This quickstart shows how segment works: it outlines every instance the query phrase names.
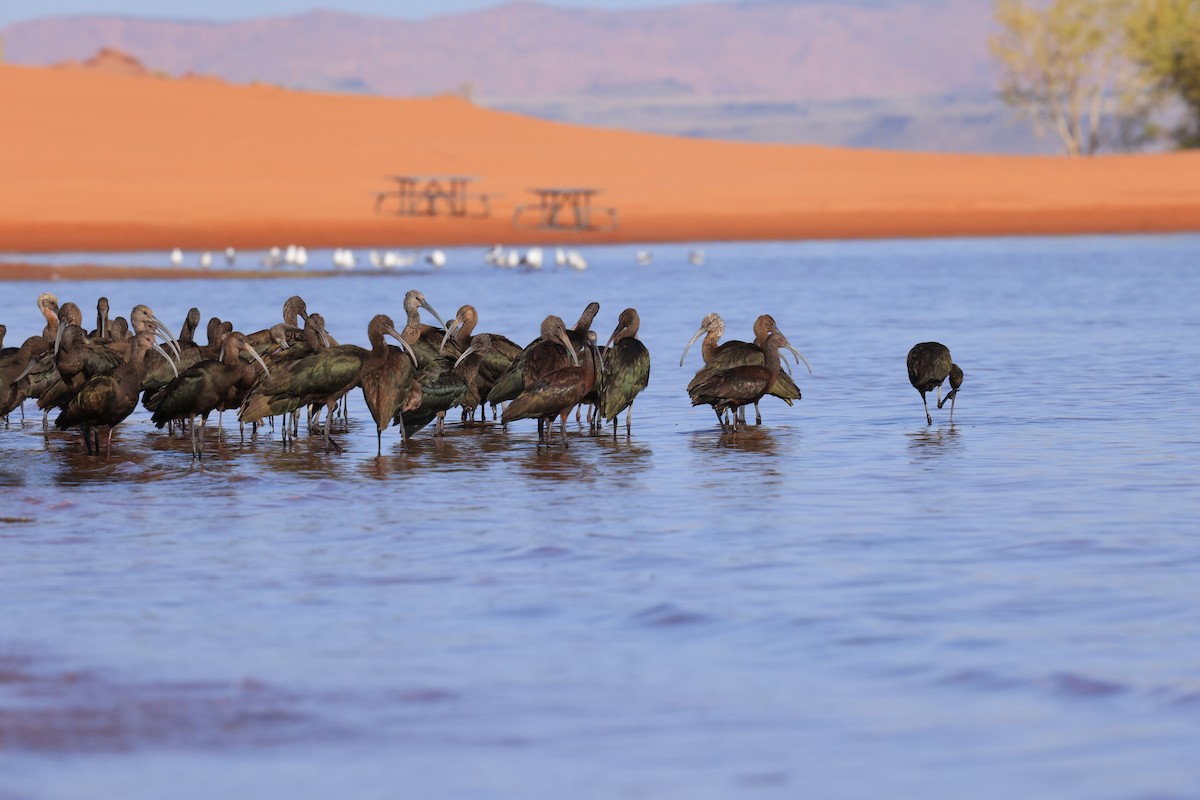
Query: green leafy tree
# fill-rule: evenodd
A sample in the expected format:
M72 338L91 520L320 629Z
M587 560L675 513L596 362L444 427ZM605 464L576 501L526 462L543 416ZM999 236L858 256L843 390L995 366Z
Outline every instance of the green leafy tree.
M1179 147L1200 148L1200 0L1136 0L1126 19L1126 35L1130 56L1141 68L1143 78L1163 97L1177 99L1184 110L1184 120L1170 133Z
M1001 96L1011 106L1033 122L1038 132L1053 131L1069 155L1093 155L1103 146L1128 144L1135 139L1136 122L1146 116L1143 99L1130 88L1136 73L1129 61L1123 35L1129 0L994 0L994 16L1001 30L989 39L989 47L1000 74Z

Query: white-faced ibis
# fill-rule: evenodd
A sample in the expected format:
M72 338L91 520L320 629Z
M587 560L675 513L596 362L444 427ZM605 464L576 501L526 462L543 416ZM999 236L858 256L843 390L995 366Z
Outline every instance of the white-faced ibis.
M368 339L371 345L371 356L360 371L359 383L364 399L377 428L377 455L381 455L382 434L395 417L402 426L403 420L402 412L413 382L416 369L416 359L395 327L392 318L381 314L374 317L368 326ZM399 342L399 347L386 344L384 335L390 336Z
M506 425L515 420L533 418L538 420L539 441L548 440L552 433L554 417L560 417L562 442L564 448L568 446L565 431L566 420L570 412L595 385L595 358L589 357L579 360L573 347L568 352L573 364L546 373L525 389L506 407L502 415L502 423ZM545 423L549 423L549 430L544 430Z
M50 341L54 340L59 321L59 311L57 299L53 294L45 292L40 294L37 299L37 307L46 321L46 325L42 333L43 337Z
M907 369L910 383L921 395L927 419L927 424L932 424L932 418L929 412L925 395L929 391L936 389L938 393L937 408L941 408L946 400L951 400L950 422L953 420L954 399L963 381L963 371L953 362L948 347L938 342L924 342L914 346L907 355ZM949 377L951 388L945 399L940 397L940 386Z
M202 458L204 432L208 415L222 403L235 383L242 377L243 365L239 358L239 352L245 352L261 365L265 376L269 377L269 369L240 332L233 332L225 337L220 360L206 359L193 364L156 394L152 422L160 429L173 420L188 420L191 429L192 453L194 458ZM200 427L198 431L195 422L200 417Z
M414 386L404 407L403 414L397 414L394 421L402 427L405 439L409 438L430 423L436 421L434 436L444 436L444 420L446 412L461 402L469 389L468 383L462 374L454 368L454 363L444 357L430 361L421 367L412 378Z
M19 348L8 348L0 358L0 416L6 416L21 405L27 396L29 383L26 377L32 370L34 364L50 353L52 345L45 337L39 335L27 338Z
M98 433L94 453L90 434L94 428L107 427L105 457L111 457L111 442L113 429L128 417L136 407L141 389L142 378L145 370L145 355L152 349L161 350L155 340L155 334L148 329L136 334L134 351L130 359L109 373L95 376L87 380L54 421L58 429L65 430L76 426L80 426L88 455L98 454L99 446Z
M410 289L405 295L402 306L406 317L406 324L403 334L405 342L415 355L418 365L422 367L442 356L440 351L445 333L446 324L439 314L428 302L422 292ZM443 328L436 328L420 322L420 310L423 308L433 316ZM456 358L461 353L455 348L450 354Z
M779 330L771 315L760 315L755 321L753 328L755 335L755 342L731 340L718 344L725 327L719 314L711 313L704 317L700 327L688 343L680 360L681 367L691 345L703 335L702 353L705 363L688 384L687 390L690 395L695 388L718 372L738 366L764 365L764 344L767 336ZM775 384L768 393L781 399L790 406L802 396L792 377L781 371ZM761 424L761 414L755 402L756 424ZM805 358L796 351L811 373L811 367ZM741 418L744 423L744 410Z
M539 337L529 344L513 362L512 366L496 382L487 396L487 402L494 404L514 400L524 391L550 372L571 365L578 366L580 362L562 318L550 314L542 321ZM543 419L539 417L539 438L543 438Z
M287 328L290 340L302 340L303 337L299 323L302 318L308 325L309 315L305 301L300 296L291 296L284 301L282 312L283 323ZM247 341L260 352L271 345L271 337L270 328L247 334ZM326 333L323 338L323 346L329 346Z
M480 361L475 388L479 391L481 399L486 397L499 378L511 367L514 360L520 355L522 348L510 339L500 334L489 333L487 352ZM450 323L443 339L443 349L447 340L453 335L461 356L474 342L474 331L478 321L478 313L473 305L462 305ZM482 419L484 402L475 404L480 408ZM469 417L464 413L464 421ZM464 412L467 407L464 403ZM493 407L493 419L495 415Z
M626 420L627 436L630 432L632 407L634 400L648 385L650 370L650 357L647 348L636 338L640 325L640 317L635 309L628 308L621 312L616 328L606 344L600 363L600 368L596 388L598 412L602 420L613 420L615 437L619 412L628 408Z
M490 334L478 334L472 338L460 357L455 361L454 367L463 377L467 386L466 392L461 400L461 404L464 410L463 420L474 419L474 409L483 407L483 400L492 383L484 372L488 364L492 360L497 339L504 339Z
M763 365L740 365L714 373L689 391L692 405L709 404L715 411L723 431L728 429L722 414L727 410L736 411L739 407L755 403L768 392L778 378L781 368L779 349L786 348L799 359L799 354L780 333L773 332L766 337ZM737 416L734 412L732 424L735 431L738 424Z
M370 368L376 362L372 351L353 345L342 345L317 351L299 359L280 363L272 375L258 384L248 395L239 412L239 420L243 422L257 422L265 417L288 413L315 404L331 407L359 383L364 367ZM324 432L327 448L338 446L330 437L330 422L327 418ZM408 346L404 339L396 336L401 345Z
M89 334L89 337L95 339L106 340L110 338L108 321L110 306L108 299L102 296L97 300L97 324L96 329Z

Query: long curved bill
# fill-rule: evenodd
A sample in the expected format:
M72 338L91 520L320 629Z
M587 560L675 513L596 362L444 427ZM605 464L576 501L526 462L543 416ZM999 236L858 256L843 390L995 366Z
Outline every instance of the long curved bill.
M414 369L418 368L417 360L413 351L404 341L400 334L393 327L385 329L384 333L393 337L399 344L401 350L407 354L412 362Z
M569 339L564 330L564 332L560 332L559 338L566 348L572 360L574 366L579 366L579 361L572 344Z
M456 317L449 325L439 347L439 355L443 352L446 344L449 339L458 328L462 326L462 321Z
M813 370L803 355L795 348L789 344L786 344L785 347L798 359L796 363L803 362L808 369L809 373L812 374Z
M613 333L604 345L603 352L597 347L597 360L599 371L603 372L605 368L604 361L604 354L610 351L612 344L617 338L624 328L618 327Z
M434 316L443 328L447 327L446 323L436 311L428 302L429 301L423 299L420 303L420 306L425 309Z
M248 342L242 345L242 349L250 355L263 368L265 376L269 378L270 374L269 369L266 364L253 347Z
M151 347L160 354L172 369L175 377L179 377L179 373L176 364L171 355L156 342L151 341Z
M701 326L699 330L693 335L685 347L680 359L680 366L682 367L687 353L691 346L707 332L707 327Z
M56 357L60 349L61 341L63 337L66 326L66 323L60 321L56 328L56 334L53 349L53 353Z
M155 327L155 334L170 344L175 354L175 360L181 360L182 356L182 352L176 337L171 333L169 329L160 319L151 314L150 320Z
M467 348L454 363L454 367L456 367L464 360L470 355L476 352L476 348L472 345Z
M326 330L323 324L316 320L313 320L319 337L323 347L327 348L330 347L330 340Z
M10 383L14 384L18 383L33 371L40 357L34 356L29 362L19 376Z

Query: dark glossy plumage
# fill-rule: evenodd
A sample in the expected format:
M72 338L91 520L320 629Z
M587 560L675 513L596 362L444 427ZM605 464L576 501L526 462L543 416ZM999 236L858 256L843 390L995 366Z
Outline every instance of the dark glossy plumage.
M578 355L572 356L574 348L565 325L560 317L549 315L542 321L539 337L529 344L514 360L511 367L498 379L487 395L487 403L496 404L512 400L543 376L557 369L578 363Z
M109 427L106 442L106 457L111 455L111 441L113 429L128 417L136 407L140 393L142 377L145 370L145 353L156 346L153 333L145 329L135 337L135 346L131 358L111 372L87 379L56 419L55 426L63 430L78 426L83 429L83 438L90 454L93 449L89 435L91 427Z
M950 422L953 417L954 400L963 380L963 372L952 360L949 348L939 342L923 342L912 347L907 356L906 363L910 383L921 395L927 419L927 424L932 424L932 418L929 412L925 394L936 389L938 393L937 407L941 409L946 399L951 401ZM940 395L940 387L947 377L950 378L951 390L944 399Z
M688 344L688 349L700 335L706 334L702 349L705 363L688 384L687 389L689 396L696 387L719 372L739 366L764 365L763 345L768 335L779 330L771 315L760 315L755 321L753 328L755 335L754 342L731 340L718 344L719 337L724 332L724 323L716 313L705 316L700 328ZM781 371L767 394L780 398L791 407L795 400L801 399L801 392L791 376L785 371ZM762 423L756 404L756 422Z
M193 424L192 429L193 456L202 456L204 429L209 414L223 405L234 386L243 376L243 362L238 358L241 351L256 355L242 333L232 332L224 340L221 359L205 359L193 364L173 379L155 396L152 421L159 429L173 421L186 419L193 422L196 417L201 419L200 430Z
M438 423L434 435L443 435L445 412L459 404L468 391L468 384L449 359L441 358L432 361L421 367L413 378L420 388L419 400L413 409L404 411L402 421L398 416L395 423L402 424L407 439L436 419Z
M472 404L469 408L482 407L488 395L498 380L502 378L522 352L522 348L510 339L500 334L478 334L488 336L488 346L479 363L476 378L472 385L474 391L479 392L480 402ZM448 329L447 337L452 335L458 346L460 355L468 350L476 337L474 333L478 320L478 314L475 308L469 304L460 307ZM464 420L468 417L464 412Z
M589 352L586 357L578 359L578 363L551 371L538 379L511 401L502 414L502 423L506 425L519 419L537 419L539 424L539 440L548 439L552 432L554 418L559 416L561 423L561 440L564 448L568 446L565 431L566 419L570 412L594 387L596 380L595 360ZM545 423L549 423L550 429L544 431Z
M724 431L728 428L722 416L726 410L734 411L743 406L756 403L767 393L777 380L781 367L779 350L783 347L791 348L785 337L777 332L772 332L765 339L764 365L743 365L716 372L689 390L692 405L711 404ZM738 422L736 412L733 416L733 429L737 427Z
M596 393L598 412L603 421L613 421L615 435L617 417L622 410L629 409L626 420L627 434L631 428L632 405L635 398L647 387L650 373L650 356L646 347L636 338L640 325L640 319L635 309L630 308L622 312L616 328L603 351L602 368L597 378Z

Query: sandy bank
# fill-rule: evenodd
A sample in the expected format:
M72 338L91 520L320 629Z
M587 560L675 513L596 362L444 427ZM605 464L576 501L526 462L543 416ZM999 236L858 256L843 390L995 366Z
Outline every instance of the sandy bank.
M563 125L480 109L456 98L396 99L294 92L271 87L74 70L0 66L0 92L9 107L22 109L19 121L0 130L0 170L7 190L0 195L0 251L31 251L261 248L295 242L311 247L542 243L887 237L1200 230L1200 153L1080 159L902 153L705 141ZM491 215L484 218L404 217L375 211L375 194L389 188L383 176L396 173L473 175L472 191L489 194ZM618 210L619 225L614 232L549 232L511 227L514 207L533 201L530 186L599 187L596 204Z

